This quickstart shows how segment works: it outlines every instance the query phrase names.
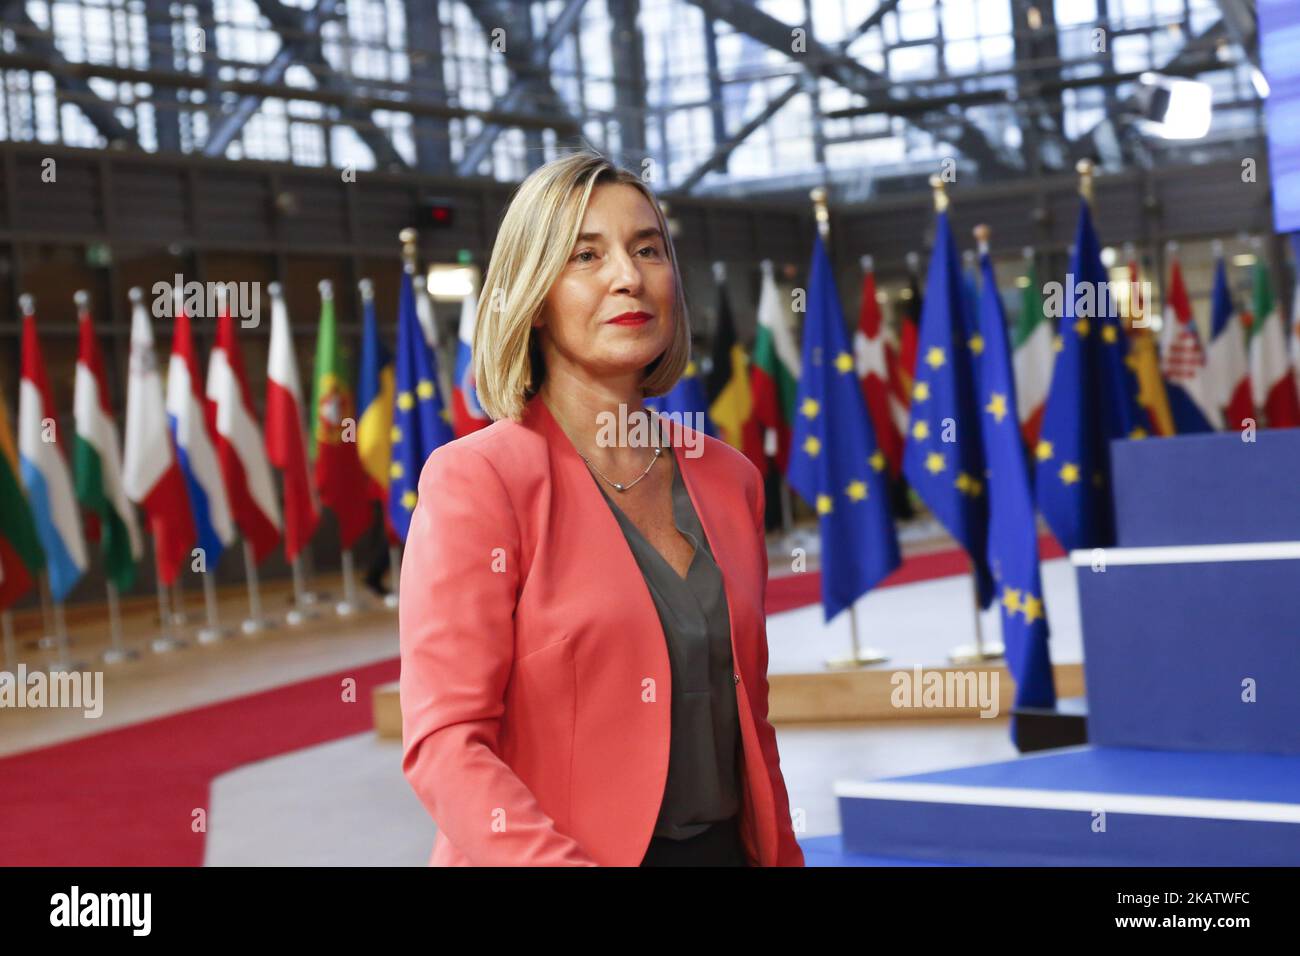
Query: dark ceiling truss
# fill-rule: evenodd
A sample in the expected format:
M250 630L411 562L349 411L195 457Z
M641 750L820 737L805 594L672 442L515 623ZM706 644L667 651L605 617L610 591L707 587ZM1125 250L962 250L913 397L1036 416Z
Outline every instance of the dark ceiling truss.
M12 31L18 50L31 57L37 65L34 69L50 73L58 90L66 95L110 145L139 145L135 131L125 126L116 116L114 106L94 93L87 80L59 52L52 36L37 25L28 15L23 0L0 0L0 22Z
M551 83L547 67L551 56L566 36L575 28L587 0L569 0L541 38L533 38L528 6L501 0L465 0L465 5L489 38L495 29L503 28L506 32L505 58L512 77L510 87L492 105L492 111L518 112L529 107L547 109L553 114L565 114L563 101ZM457 169L458 176L474 175L498 136L509 124L487 123L468 143ZM567 116L574 131L581 130L581 122L577 117Z
M869 30L880 26L884 16L897 6L896 0L890 0L866 19L845 41L834 45L823 44L808 36L805 54L794 54L791 50L792 31L796 27L767 14L744 0L688 0L708 15L729 24L732 28L789 57L816 77L829 80L863 97L870 112L903 116L919 128L951 144L967 158L978 164L982 171L1010 175L1020 174L1023 170L1008 161L1003 151L993 146L978 125L966 116L936 106L922 113L909 109L909 99L893 92L897 86L886 77L854 59L847 48Z

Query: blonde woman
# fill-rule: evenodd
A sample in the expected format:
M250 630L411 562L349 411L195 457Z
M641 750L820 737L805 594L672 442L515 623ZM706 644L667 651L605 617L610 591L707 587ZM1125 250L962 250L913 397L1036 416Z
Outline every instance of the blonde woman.
M579 152L545 165L522 182L503 218L480 299L472 356L478 397L494 423L434 451L424 464L401 571L400 626L404 773L438 826L430 865L804 865L793 830L768 704L764 590L767 577L763 482L745 455L697 429L644 411L643 399L669 392L689 361L689 324L677 261L662 213L642 180L593 153Z

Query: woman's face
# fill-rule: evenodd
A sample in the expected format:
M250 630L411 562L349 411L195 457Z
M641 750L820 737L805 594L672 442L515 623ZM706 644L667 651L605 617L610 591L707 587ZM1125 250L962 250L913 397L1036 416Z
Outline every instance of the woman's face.
M634 382L640 379L641 370L667 349L673 339L676 280L655 212L646 197L636 188L622 183L598 185L591 194L577 240L564 267L547 296L538 322L549 376L559 362L596 379L630 375ZM610 321L640 312L635 321Z

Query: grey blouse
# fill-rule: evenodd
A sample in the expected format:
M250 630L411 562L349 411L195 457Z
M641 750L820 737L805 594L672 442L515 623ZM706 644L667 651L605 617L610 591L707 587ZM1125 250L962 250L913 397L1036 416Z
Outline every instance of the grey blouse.
M713 823L726 820L740 811L739 771L743 765L729 620L723 579L680 473L674 460L673 511L676 526L696 548L686 578L680 577L601 487L601 491L619 523L645 579L659 615L669 651L672 682L670 759L667 780L654 836L680 840L696 836Z

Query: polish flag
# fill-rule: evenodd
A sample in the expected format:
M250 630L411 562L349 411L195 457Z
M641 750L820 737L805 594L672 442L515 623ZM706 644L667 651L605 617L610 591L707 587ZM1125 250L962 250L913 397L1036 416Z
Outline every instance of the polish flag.
M280 541L282 520L272 472L249 390L236 335L236 326L228 308L223 308L219 317L215 344L210 356L206 389L209 417L213 420L216 449L235 522L244 538L251 544L256 562L261 563Z
M907 408L900 403L898 394L890 389L890 349L886 339L871 258L864 255L862 265L864 272L858 329L854 338L856 369L879 447L888 465L891 476L898 478L902 461L903 434L898 422L906 420Z
M268 290L271 297L271 320L266 408L265 445L270 462L283 475L285 554L293 562L314 534L319 522L319 505L309 475L305 433L302 413L303 399L287 309L279 283L273 283Z
M476 294L472 291L463 300L459 326L457 356L452 398L454 435L458 438L491 424L491 420L479 403L474 385L472 362L472 346L476 323L478 306Z
M152 328L143 301L143 291L134 287L129 294L133 305L128 379L122 480L127 496L145 510L153 539L158 576L165 585L171 586L188 560L197 537L185 482L167 420L163 385L156 358Z

